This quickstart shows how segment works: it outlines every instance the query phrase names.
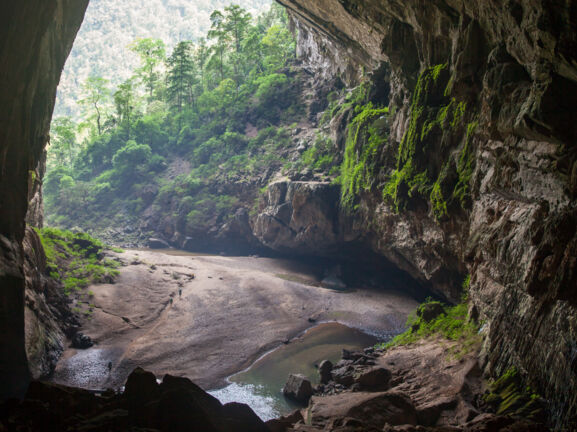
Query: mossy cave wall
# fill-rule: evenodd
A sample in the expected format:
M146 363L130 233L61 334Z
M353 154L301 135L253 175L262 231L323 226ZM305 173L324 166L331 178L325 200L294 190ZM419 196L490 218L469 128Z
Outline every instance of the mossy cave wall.
M549 398L560 425L577 415L577 126L577 6L573 1L519 0L464 1L448 0L278 0L290 9L298 33L301 62L320 76L340 76L345 83L354 84L375 69L374 82L387 90L381 97L389 111L368 111L349 126L348 158L362 156L363 168L350 164L349 200L352 211L335 219L333 206L318 205L317 213L341 228L327 230L333 244L362 243L451 301L460 299L462 279L470 273L471 314L484 323L487 334L484 355L487 370L498 376L514 365L531 381L532 386ZM0 97L0 374L3 396L22 392L28 375L24 350L24 261L22 247L30 172L36 169L45 143L59 75L87 5L87 0L26 0L0 6ZM330 185L276 184L279 202L292 196L323 196L339 199ZM278 242L270 227L273 219L259 216L256 223L257 238ZM387 115L387 134L377 131L379 117ZM284 245L299 246L292 238Z
M492 1L344 0L279 0L291 10L298 27L307 27L300 40L302 53L312 53L323 50L338 60L321 66L326 75L330 71L353 83L362 79L362 75L384 63L389 71L382 77L391 88L385 102L389 109L389 139L375 155L374 181L357 195L350 229L369 240L373 249L453 301L461 296L460 282L469 273L471 314L482 323L487 334L483 355L487 371L498 376L513 366L518 368L531 384L551 400L553 413L561 427L577 414L577 242L577 139L577 4L569 1L496 0ZM308 57L301 58L310 69L317 67ZM360 49L361 55L346 55Z

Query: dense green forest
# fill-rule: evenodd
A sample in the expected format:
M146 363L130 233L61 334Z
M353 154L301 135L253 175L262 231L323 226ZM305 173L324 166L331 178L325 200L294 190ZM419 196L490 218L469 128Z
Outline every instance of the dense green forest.
M234 213L243 194L243 180L272 166L285 163L278 151L288 139L287 130L281 125L289 125L302 115L302 106L295 95L294 71L289 67L294 58L295 47L284 10L276 5L255 20L244 8L233 5L212 13L210 32L196 43L182 41L168 54L162 40L138 38L128 48L140 57L140 64L129 78L113 91L108 77L90 77L83 85L82 98L77 102L83 117L77 123L67 116L53 119L44 190L47 221L51 225L69 228L77 226L94 232L101 228L128 224L146 208L168 210L168 217L177 218L177 229L183 232L203 232L213 218L223 219ZM215 183L231 180L241 189L233 193L214 189Z
M161 39L171 51L180 40L197 40L205 35L210 28L210 14L217 9L222 9L229 4L230 0L131 0L120 2L113 0L91 0L81 27L61 77L55 111L56 116L66 115L78 119L77 100L80 96L82 84L87 78L94 75L108 78L114 87L129 78L139 62L138 56L134 53L126 51L126 46L138 38L150 38ZM271 0L236 0L236 3L256 16L270 7Z

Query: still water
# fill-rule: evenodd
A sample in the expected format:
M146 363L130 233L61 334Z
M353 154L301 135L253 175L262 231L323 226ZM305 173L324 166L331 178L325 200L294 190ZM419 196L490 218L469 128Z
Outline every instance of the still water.
M246 403L265 421L290 412L300 406L285 398L282 393L282 389L290 373L299 373L308 377L315 386L319 381L317 368L321 361L327 359L334 363L341 358L342 349L353 350L359 350L377 343L378 339L359 330L337 323L323 323L309 330L302 336L272 351L259 359L249 368L229 378L231 384L227 387L209 392L223 403L234 402Z

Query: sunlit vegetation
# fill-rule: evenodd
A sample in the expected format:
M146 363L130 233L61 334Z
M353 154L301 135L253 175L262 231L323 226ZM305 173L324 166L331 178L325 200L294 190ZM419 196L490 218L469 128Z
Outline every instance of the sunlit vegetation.
M69 231L52 228L36 229L36 231L40 238L47 260L47 272L50 277L61 282L65 294L80 296L82 290L92 283L112 283L120 271L116 269L120 266L118 262L104 257L105 246L99 241L84 233L74 233ZM93 293L89 290L84 296L92 297Z
M140 64L129 79L113 88L108 77L92 77L86 81L79 107L83 115L79 124L68 118L56 118L52 124L47 173L44 183L46 213L50 224L63 227L104 227L119 223L122 214L138 215L147 208L161 205L179 228L205 230L209 220L225 220L240 206L239 201L228 194L211 191L211 186L220 181L248 182L269 167L281 167L286 163L280 150L288 140L287 127L302 115L302 106L299 102L291 64L296 46L284 10L276 5L255 20L245 9L232 5L212 12L210 32L196 42L181 40L170 53L162 40L140 39L132 42L127 49L139 56Z

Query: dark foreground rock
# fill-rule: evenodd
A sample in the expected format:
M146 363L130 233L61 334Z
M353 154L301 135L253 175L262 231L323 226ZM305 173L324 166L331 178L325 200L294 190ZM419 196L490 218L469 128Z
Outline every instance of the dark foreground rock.
M72 339L72 347L80 349L86 349L91 347L95 344L94 343L90 337L80 332L77 332Z
M101 395L97 395L85 390L36 381L31 384L24 400L7 400L0 405L0 431L12 430L41 432L62 431L163 431L177 432L182 431L223 432L227 431L249 432L268 432L269 428L260 419L247 405L237 403L223 404L187 379L166 375L161 384L157 384L156 377L151 373L138 368L128 378L125 391L122 395L110 391Z
M420 341L413 345L390 348L385 351L372 349L360 353L343 350L343 358L332 372L332 379L318 386L306 409L301 410L301 416L292 416L270 422L274 432L319 432L324 431L357 432L512 432L517 431L542 432L550 430L539 421L545 421L544 416L534 415L538 411L533 410L530 416L517 408L496 414L482 402L486 384L478 362L478 352L474 350L460 355L454 355L458 342L434 340ZM358 364L359 359L369 359L374 365ZM490 386L495 392L495 385Z

